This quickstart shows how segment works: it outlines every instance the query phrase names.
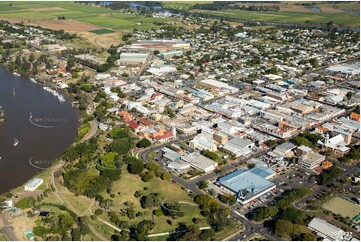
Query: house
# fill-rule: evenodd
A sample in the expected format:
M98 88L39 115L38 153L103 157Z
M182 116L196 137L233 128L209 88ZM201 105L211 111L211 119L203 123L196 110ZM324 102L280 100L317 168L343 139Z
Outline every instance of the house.
M35 191L38 187L44 183L44 180L41 178L33 178L33 179L29 181L29 182L25 184L24 189L24 191Z
M209 138L202 134L200 134L196 136L189 142L189 146L194 149L203 150L217 151L217 146L215 141L213 139Z
M148 128L154 125L152 121L145 119L141 119L137 122L144 127Z
M351 119L355 121L360 121L360 114L353 112L352 112L350 116Z
M128 122L129 129L130 128L131 128L133 132L137 133L141 130L141 126L136 122L135 121L132 121Z

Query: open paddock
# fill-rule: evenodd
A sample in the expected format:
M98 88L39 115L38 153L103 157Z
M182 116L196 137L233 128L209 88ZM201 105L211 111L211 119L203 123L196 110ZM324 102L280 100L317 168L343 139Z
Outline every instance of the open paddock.
M74 20L46 20L48 21L44 21L34 22L31 24L41 26L46 28L59 30L62 29L66 31L93 31L99 29L99 27L90 24L84 23Z

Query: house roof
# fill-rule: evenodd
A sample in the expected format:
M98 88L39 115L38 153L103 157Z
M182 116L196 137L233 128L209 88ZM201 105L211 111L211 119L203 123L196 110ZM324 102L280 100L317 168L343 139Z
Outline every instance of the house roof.
M153 124L154 123L149 120L145 119L141 119L140 118L139 123L147 126L152 126Z
M135 129L139 127L139 124L133 121L129 121L131 122L128 122L129 127L133 129Z
M356 121L359 121L360 119L360 114L353 112L352 112L350 116L350 118Z

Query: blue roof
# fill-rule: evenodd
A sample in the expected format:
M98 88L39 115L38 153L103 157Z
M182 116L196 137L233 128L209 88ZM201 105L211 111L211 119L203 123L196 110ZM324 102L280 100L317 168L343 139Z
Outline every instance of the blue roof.
M240 170L234 172L223 177L219 179L219 184L236 193L239 198L246 200L276 185L264 178L274 173L274 171L270 168L254 168L248 171Z
M267 168L267 169L259 167L255 167L257 168L254 168L248 171L251 172L265 179L271 175L272 175L276 172L271 168Z

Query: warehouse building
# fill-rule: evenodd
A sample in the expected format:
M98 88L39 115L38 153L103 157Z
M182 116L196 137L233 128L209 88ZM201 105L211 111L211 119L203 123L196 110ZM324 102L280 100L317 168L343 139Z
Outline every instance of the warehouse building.
M120 55L120 59L116 62L120 65L141 65L145 64L149 56L149 54L147 53L121 53Z
M351 234L346 232L322 219L316 217L311 220L312 221L308 224L308 228L316 232L317 236L329 241L350 241L352 238Z

